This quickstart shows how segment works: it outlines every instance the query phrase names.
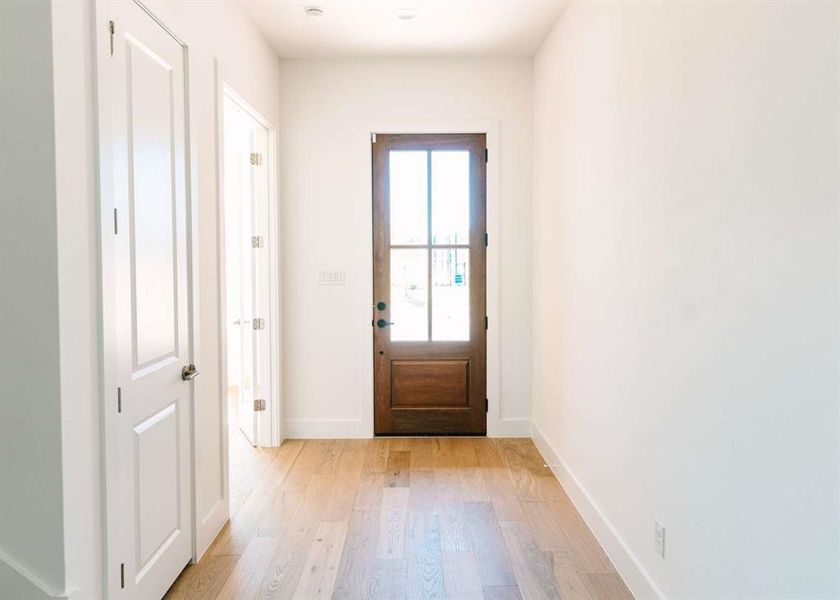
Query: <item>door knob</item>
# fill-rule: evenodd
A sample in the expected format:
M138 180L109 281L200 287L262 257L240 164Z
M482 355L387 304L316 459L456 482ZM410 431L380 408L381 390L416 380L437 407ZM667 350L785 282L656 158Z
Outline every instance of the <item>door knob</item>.
M387 304L385 302L381 301L379 301L376 305L377 310L382 311L386 309L387 308Z
M395 324L393 322L387 321L384 319L379 319L376 323L376 324L379 328L383 328L387 326Z
M182 380L186 381L190 381L197 377L200 373L194 364L190 364L183 367L181 374Z

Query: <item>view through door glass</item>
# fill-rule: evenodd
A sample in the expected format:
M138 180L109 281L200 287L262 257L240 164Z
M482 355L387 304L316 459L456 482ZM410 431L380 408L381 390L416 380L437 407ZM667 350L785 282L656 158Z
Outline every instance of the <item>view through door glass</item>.
M374 262L375 434L486 434L486 327L485 323L486 173L485 134L377 135L373 147L374 219Z

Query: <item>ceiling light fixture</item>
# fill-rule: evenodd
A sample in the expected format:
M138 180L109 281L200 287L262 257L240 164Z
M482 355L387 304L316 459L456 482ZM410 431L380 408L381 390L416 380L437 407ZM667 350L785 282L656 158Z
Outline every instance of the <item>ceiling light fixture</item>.
M304 9L305 14L310 17L318 17L323 15L325 11L321 8L316 6L309 6Z
M414 19L416 15L413 10L407 9L402 9L397 11L396 15L398 19L406 21Z

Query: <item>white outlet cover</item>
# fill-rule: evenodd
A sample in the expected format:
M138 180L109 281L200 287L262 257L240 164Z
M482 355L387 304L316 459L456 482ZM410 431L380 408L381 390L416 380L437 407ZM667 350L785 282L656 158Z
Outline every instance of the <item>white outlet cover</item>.
M664 559L665 557L665 528L659 520L655 520L654 523L655 526L654 537L655 550L660 557Z

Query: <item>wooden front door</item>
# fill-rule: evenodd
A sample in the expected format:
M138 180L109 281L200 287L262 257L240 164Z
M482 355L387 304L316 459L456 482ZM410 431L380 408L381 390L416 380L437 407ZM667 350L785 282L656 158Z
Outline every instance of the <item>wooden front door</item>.
M373 170L374 298L373 317L375 397L374 434L486 434L486 140L484 134L378 135L372 141Z

